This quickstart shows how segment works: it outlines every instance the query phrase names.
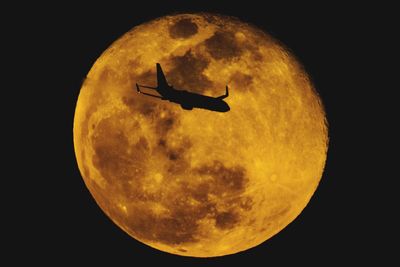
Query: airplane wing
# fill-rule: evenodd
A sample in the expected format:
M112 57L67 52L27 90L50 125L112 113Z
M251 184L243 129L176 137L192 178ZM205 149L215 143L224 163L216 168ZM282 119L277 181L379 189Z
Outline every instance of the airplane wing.
M137 91L139 92L140 91L139 87L148 88L148 89L152 89L156 90L157 88L158 87L153 87L141 85L138 85L136 82Z
M153 87L143 86L139 85L136 83L137 92L141 94L142 94L153 97L162 99L162 97L160 96L147 93L141 91L139 87L149 88L152 89L157 89Z

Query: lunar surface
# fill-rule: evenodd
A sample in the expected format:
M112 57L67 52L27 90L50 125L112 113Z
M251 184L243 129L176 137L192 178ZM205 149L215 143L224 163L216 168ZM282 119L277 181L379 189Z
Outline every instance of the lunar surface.
M160 18L135 27L112 44L95 62L81 88L74 119L74 144L78 165L87 187L102 210L121 228L132 237L156 249L179 255L199 257L212 257L236 253L256 246L276 234L296 218L306 206L317 187L322 175L326 157L328 139L325 115L321 101L303 68L285 47L266 33L234 18L209 14L180 14ZM222 113L202 109L184 110L180 105L139 94L135 90L135 83L156 86L156 62L161 63L168 82L176 88L215 97L225 94L225 84L230 88L229 97L225 99L231 108L230 112Z

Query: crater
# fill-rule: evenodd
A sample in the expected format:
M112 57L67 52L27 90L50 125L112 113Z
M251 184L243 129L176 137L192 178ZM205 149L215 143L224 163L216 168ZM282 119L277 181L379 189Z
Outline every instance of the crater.
M188 38L194 35L198 32L198 28L197 24L193 22L190 18L185 18L179 20L169 27L169 33L170 37L175 39L182 38Z
M165 148L167 145L166 140L164 138L160 138L158 142L158 146L159 146L163 148Z
M179 159L180 157L179 153L175 151L172 151L168 153L168 158L173 161L175 161Z

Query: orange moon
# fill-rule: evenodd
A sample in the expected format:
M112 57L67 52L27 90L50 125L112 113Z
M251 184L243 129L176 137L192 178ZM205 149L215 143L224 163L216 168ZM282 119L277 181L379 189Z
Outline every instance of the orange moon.
M80 92L76 107L73 130L75 151L78 165L86 185L100 207L114 223L135 239L154 248L174 254L197 257L212 257L236 253L257 246L279 232L297 217L305 207L319 184L325 164L328 140L326 117L321 101L304 69L287 48L262 30L231 17L203 13L166 16L135 27L112 44L97 60L89 72ZM224 94L226 84L230 87L229 97L225 99L231 110L225 114L202 109L184 110L177 104L135 93L135 83L154 86L156 82L156 62L161 63L168 82L176 88L215 97Z

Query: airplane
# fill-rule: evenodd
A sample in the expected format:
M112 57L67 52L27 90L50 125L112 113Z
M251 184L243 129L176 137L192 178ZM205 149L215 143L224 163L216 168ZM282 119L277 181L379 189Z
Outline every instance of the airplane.
M136 84L137 91L138 93L157 98L159 98L162 100L167 100L174 103L180 104L183 109L187 110L191 110L194 108L199 108L206 109L214 111L222 112L226 112L230 110L229 104L222 100L229 96L228 86L226 86L226 91L224 95L217 97L212 97L190 92L183 90L178 90L168 83L162 69L160 64L156 62L157 78L157 87L154 87ZM140 89L140 87L156 90L160 95L155 95L143 92Z

